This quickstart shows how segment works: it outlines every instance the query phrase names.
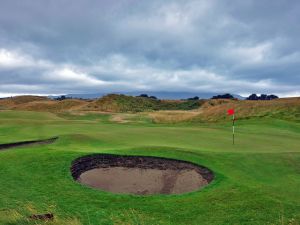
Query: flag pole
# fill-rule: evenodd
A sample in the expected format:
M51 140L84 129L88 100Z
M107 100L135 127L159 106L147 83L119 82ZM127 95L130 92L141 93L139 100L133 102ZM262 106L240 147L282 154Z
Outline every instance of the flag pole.
M233 146L235 143L235 116L233 113L232 120L232 128L233 142Z
M235 142L235 112L234 108L229 109L227 111L228 115L231 115L232 117L232 143L234 146Z

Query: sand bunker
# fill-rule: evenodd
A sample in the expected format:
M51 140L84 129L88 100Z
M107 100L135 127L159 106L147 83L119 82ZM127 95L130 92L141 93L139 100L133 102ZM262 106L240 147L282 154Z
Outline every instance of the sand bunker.
M95 188L115 193L127 193L140 195L155 194L177 194L189 192L197 190L206 185L213 179L213 173L207 168L183 161L162 158L154 157L130 156L124 156L105 154L96 154L94 155L82 157L73 162L71 170L74 179L81 183L89 186Z
M58 138L59 137L53 137L53 138L41 140L26 141L11 143L4 144L0 144L0 151L3 150L11 149L12 148L28 146L41 145L54 143Z

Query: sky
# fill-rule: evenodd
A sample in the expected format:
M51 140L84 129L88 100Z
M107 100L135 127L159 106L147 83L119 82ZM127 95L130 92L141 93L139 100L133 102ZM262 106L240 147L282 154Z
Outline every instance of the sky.
M155 91L213 93L231 93L245 96L254 93L276 94L282 97L293 96L300 96L300 0L294 0L141 0L49 0L45 1L29 0L1 0L0 9L0 96L28 94L50 95L50 94L123 92L138 91Z

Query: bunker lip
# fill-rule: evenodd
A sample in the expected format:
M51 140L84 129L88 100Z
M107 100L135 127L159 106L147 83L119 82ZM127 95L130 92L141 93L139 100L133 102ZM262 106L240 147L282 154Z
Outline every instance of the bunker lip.
M78 158L72 162L71 169L71 173L74 180L91 187L115 193L125 193L142 195L153 194L176 194L189 192L198 190L209 183L214 179L214 175L212 171L205 167L189 162L180 160L149 156L136 156L105 154L93 154Z
M54 142L58 139L58 137L54 137L49 139L37 140L25 141L12 143L0 144L0 151L9 149L19 147L28 146L41 145L46 144L50 144Z

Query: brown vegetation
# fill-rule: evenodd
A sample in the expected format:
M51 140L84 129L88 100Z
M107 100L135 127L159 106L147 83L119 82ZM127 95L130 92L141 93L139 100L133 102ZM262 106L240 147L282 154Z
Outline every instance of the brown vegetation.
M88 102L83 100L75 99L67 99L63 101L59 101L50 99L46 97L32 96L18 96L16 97L0 99L0 109L13 110L34 111L57 112L72 110L80 110L90 102Z
M226 116L227 109L234 108L236 113L236 117L242 119L253 117L276 117L284 119L300 119L300 98L284 98L268 101L253 101L245 100L241 101L235 100L211 100L205 103L202 107L201 114L197 117L204 120L213 121L219 120L225 118Z
M174 123L187 121L191 120L200 114L200 111L198 110L185 111L183 110L177 110L175 111L161 111L153 112L149 113L150 118L155 122L158 123Z
M187 101L179 100L175 101L169 100L158 100L149 98L137 97L113 94L111 94L95 100L70 99L58 100L53 100L45 97L31 96L19 96L10 98L0 99L0 109L5 110L43 111L50 112L78 111L86 111L109 112L142 112L146 111L167 110L180 110L178 109L188 110L198 108L204 101Z
M300 121L300 98L285 98L268 101L260 101L238 100L219 99L213 100L207 100L200 108L196 110L186 111L162 111L152 112L148 114L153 120L154 122L161 123L169 123L195 121L216 121L223 120L230 117L227 116L227 110L234 107L236 114L236 119L246 119L254 117L270 117L289 120L293 120Z
M157 100L135 97L119 95L109 95L95 100L68 99L60 101L38 96L21 96L10 98L0 99L0 110L44 111L45 112L61 113L63 112L84 114L87 113L113 113L111 121L121 123L130 121L136 117L143 116L143 118L149 118L158 123L173 123L189 121L214 121L223 120L227 117L226 113L229 108L234 108L236 112L236 119L245 119L253 117L272 117L290 120L300 120L300 98L286 98L267 101L234 100L226 99L221 99L203 100L198 102ZM182 106L185 110L180 110ZM136 114L136 112L145 112L141 113ZM118 115L114 113L119 112ZM200 106L194 105L194 103Z

